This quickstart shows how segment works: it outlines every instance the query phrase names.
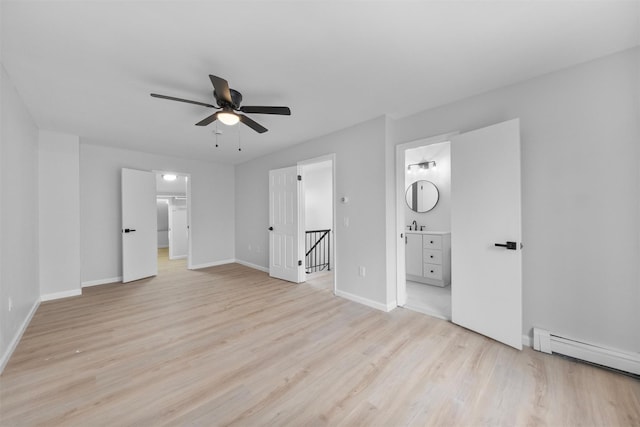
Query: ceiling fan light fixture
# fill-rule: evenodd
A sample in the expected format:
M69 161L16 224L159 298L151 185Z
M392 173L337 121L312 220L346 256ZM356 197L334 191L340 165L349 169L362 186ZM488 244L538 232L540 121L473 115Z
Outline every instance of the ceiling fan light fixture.
M224 124L229 126L233 126L239 122L239 116L232 112L224 111L219 113L218 112L217 118Z
M162 177L165 181L175 181L177 178L178 177L174 174L163 174Z

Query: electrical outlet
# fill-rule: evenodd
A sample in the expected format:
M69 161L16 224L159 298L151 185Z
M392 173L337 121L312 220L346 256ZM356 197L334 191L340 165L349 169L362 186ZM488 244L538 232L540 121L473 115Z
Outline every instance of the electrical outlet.
M364 266L359 266L359 276L361 277L365 277L366 275L366 270Z
M346 215L343 219L344 227L349 227L349 217L346 217Z
M13 308L13 301L11 297L9 297L8 300L8 311L11 312Z

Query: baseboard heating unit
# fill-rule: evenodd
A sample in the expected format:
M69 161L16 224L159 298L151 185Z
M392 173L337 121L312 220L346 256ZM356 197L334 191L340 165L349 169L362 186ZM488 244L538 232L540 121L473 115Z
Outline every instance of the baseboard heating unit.
M630 353L593 344L579 341L568 338L555 335L549 331L537 328L533 328L533 349L550 354L554 353L570 357L636 375L640 375L640 353Z

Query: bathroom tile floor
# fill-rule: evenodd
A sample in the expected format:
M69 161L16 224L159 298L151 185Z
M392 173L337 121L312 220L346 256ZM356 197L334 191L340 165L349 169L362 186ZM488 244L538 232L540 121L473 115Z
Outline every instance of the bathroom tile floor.
M410 281L406 282L407 301L405 308L445 320L451 320L451 287L449 286L443 288L426 284Z

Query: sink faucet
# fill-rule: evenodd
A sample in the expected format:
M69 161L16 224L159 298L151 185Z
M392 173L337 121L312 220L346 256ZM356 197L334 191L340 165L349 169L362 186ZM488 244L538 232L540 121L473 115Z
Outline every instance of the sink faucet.
M415 230L417 231L418 227L416 220L412 220L414 221L412 223L414 228L412 229ZM410 228L411 230L411 227Z

